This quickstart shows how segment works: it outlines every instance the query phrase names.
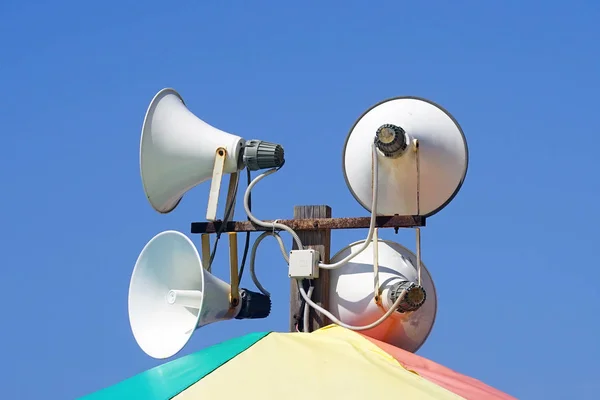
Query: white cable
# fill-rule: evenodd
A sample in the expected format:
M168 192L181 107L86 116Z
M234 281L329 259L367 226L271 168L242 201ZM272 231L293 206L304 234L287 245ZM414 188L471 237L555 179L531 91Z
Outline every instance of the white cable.
M266 296L270 297L270 293L262 286L257 277L255 271L255 262L256 254L259 244L268 236L272 236L276 238L283 256L287 263L289 263L289 258L282 239L278 233L266 231L262 233L255 241L252 248L250 256L250 272L252 280L258 289ZM309 305L306 303L303 314L303 331L308 333L310 310ZM309 289L307 296L311 299L314 288L312 285Z
M377 210L378 172L378 157L376 145L372 144L372 196L371 217L368 235L359 250L349 255L345 258L333 264L318 263L318 267L326 269L336 269L346 264L368 247L372 240L376 223ZM348 329L358 331L371 329L377 326L383 322L398 308L406 293L405 289L387 312L375 322L364 326L354 326L343 323L329 312L312 301L298 280L298 289L306 303L305 308L304 318L308 320L306 305L309 305L327 317L333 322ZM249 196L252 189L259 181L277 171L276 167L256 177L248 186L245 192L244 199L244 208L247 215L250 220L257 225L267 228L272 228L274 232L264 232L268 234L275 234L274 229L284 230L292 235L300 251L304 249L302 242L294 230L287 226L276 222L268 223L257 218L251 213L248 204ZM254 282L257 286L264 294L268 293L260 284L254 273L254 258L259 241L258 238L253 247L253 252L251 258L251 269ZM289 259L282 242L279 237L280 247L284 255L289 265ZM304 329L308 329L306 323Z
M250 271L251 277L254 283L259 290L266 296L270 297L270 293L262 286L257 277L255 273L255 259L257 250L260 243L268 236L272 236L276 238L278 242L283 256L285 260L289 263L289 258L282 239L276 232L263 232L255 241L252 248L250 258Z
M324 269L336 269L346 264L366 249L371 243L376 224L378 189L378 155L376 145L372 144L372 194L371 217L369 229L367 237L357 252L352 253L345 258L333 264L328 264L320 262L318 266ZM259 181L277 171L279 168L273 168L256 177L248 186L245 192L244 199L244 208L247 215L250 220L257 225L268 228L284 230L292 235L297 245L299 250L303 250L304 248L300 239L295 231L291 228L285 225L276 222L268 223L257 218L253 215L249 208L248 203L249 196L252 189Z
M308 303L306 303L304 307L303 318L303 331L309 333L309 313L310 309ZM314 286L310 286L307 295L308 298L311 299L314 288Z
M324 269L336 269L346 264L366 249L371 243L376 225L378 184L378 155L376 146L373 143L372 148L372 195L371 216L368 234L366 239L356 252L352 253L343 259L335 263L331 264L319 263L318 266Z
M314 309L327 317L334 323L340 326L351 330L358 331L366 330L371 329L379 325L387 319L397 309L404 298L406 293L406 289L403 290L398 298L390 308L384 315L374 322L370 324L362 326L354 326L346 324L341 321L334 316L329 312L320 306L315 303L310 299L298 279L298 289L307 304L314 308Z
M250 220L257 225L268 228L284 230L291 234L297 245L299 250L303 250L304 248L302 243L299 237L295 231L291 228L275 221L270 223L260 220L253 215L250 210L248 205L248 201L250 193L253 187L261 180L267 176L277 171L279 168L273 168L256 177L248 186L245 192L244 197L244 208L247 215Z
M311 300L313 287L311 286L307 294L298 279L298 289L303 298L306 302L303 315L303 329L306 333L309 325L309 310L308 306L310 306L327 317L333 322L348 329L357 331L370 329L375 327L383 322L398 308L406 293L406 289L403 290L398 298L387 312L376 321L368 325L362 326L354 326L343 323L329 312ZM260 283L255 273L255 259L258 246L267 236L273 236L276 238L283 256L289 264L289 260L282 238L275 232L263 232L256 240L253 246L250 257L250 271L252 279L255 284L263 294L270 297L270 294Z

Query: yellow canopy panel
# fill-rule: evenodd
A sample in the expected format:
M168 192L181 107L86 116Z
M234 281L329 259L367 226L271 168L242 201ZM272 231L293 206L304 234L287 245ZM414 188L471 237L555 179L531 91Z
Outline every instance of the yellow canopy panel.
M333 325L311 333L255 333L231 340L164 364L90 395L85 399L174 399L178 400L219 399L285 399L293 400L342 399L346 400L379 398L428 399L511 399L513 398L478 381L453 372L447 374L443 367L435 368L436 363L422 364L416 370L424 371L422 376L405 363L415 364L415 359L404 360L396 353L386 351L377 343L355 332ZM434 380L425 377L430 372Z

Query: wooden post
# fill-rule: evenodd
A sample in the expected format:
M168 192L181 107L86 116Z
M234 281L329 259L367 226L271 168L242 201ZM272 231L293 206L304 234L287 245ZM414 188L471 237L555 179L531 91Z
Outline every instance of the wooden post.
M322 230L308 231L303 231L297 232L305 248L312 248L318 251L321 256L321 261L328 263L330 259L331 229ZM320 269L319 274L319 278L314 280L314 290L311 298L315 303L328 309L329 297L329 271L324 269ZM295 332L297 323L302 320L302 297L298 290L297 284L295 279L291 279L290 288L290 331ZM326 205L320 205L316 206L296 206L294 209L294 219L331 218L332 213L330 207ZM325 317L311 308L310 311L310 317L309 330L313 331L332 323ZM297 249L295 241L292 248ZM306 291L309 285L304 285Z

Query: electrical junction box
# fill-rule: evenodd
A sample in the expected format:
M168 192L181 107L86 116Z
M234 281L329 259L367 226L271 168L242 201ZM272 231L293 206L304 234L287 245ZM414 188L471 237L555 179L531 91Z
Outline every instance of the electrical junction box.
M319 277L319 269L318 264L320 259L320 255L316 250L310 249L303 250L293 250L290 252L289 263L289 277L297 279L314 279Z

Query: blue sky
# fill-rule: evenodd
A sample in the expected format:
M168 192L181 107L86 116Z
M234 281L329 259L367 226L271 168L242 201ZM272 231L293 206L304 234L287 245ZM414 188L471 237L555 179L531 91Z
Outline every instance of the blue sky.
M159 364L139 350L128 327L127 290L135 260L146 242L161 230L174 229L189 234L189 222L204 219L208 183L191 190L173 214L158 215L144 198L138 167L139 134L147 105L156 92L167 85L178 90L194 113L214 126L243 136L282 143L286 151L286 165L280 172L262 181L253 193L253 210L260 219L291 218L294 204L331 204L334 216L367 216L345 186L341 166L341 150L350 126L371 105L389 97L409 94L428 98L446 107L461 124L469 144L470 164L466 182L456 199L423 228L423 258L437 285L439 306L435 329L419 354L524 399L591 399L600 389L597 376L600 301L597 232L600 216L596 203L600 188L598 96L600 89L600 5L593 1L461 1L298 2L252 1L202 2L108 1L92 3L71 1L38 2L5 0L0 5L0 60L2 145L0 149L3 299L0 335L0 384L5 398L73 398L109 385ZM267 320L222 322L199 330L179 356L254 330L287 330L289 279L274 241L268 240L259 251L257 270L274 301L274 310ZM362 230L333 233L333 252L367 234ZM413 232L381 232L381 236L414 248ZM216 276L228 277L226 241L215 261ZM254 287L247 274L242 286ZM239 206L235 218L245 218Z

